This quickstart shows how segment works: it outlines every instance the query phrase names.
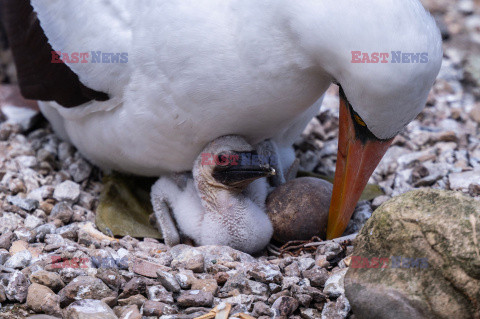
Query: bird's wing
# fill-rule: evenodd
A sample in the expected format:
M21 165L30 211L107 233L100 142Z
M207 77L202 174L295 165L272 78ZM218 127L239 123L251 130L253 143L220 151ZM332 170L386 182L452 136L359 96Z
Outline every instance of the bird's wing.
M130 71L128 63L92 63L91 52L112 53L126 53L131 40L127 10L122 10L126 5L124 0L105 0L99 1L93 0L2 0L2 15L11 48L13 53L22 94L27 98L46 101L55 101L65 107L74 107L90 101L105 101L121 92L121 86L127 83ZM75 53L89 53L89 63L53 63L53 51L65 53L71 57Z

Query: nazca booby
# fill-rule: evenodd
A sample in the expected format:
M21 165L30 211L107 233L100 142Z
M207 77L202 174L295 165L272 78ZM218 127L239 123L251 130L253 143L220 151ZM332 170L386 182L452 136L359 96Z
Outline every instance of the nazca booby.
M332 82L341 86L339 152L328 225L328 239L342 235L364 186L392 140L423 109L430 89L439 71L442 58L441 37L433 18L425 11L419 0L194 0L103 0L3 0L4 20L17 67L21 90L26 98L42 100L41 109L59 135L73 143L90 161L103 168L150 176L190 170L199 152L216 137L232 134L244 136L251 145L270 138L279 146L281 160L286 168L295 160L291 145L318 110L318 101ZM388 63L352 63L352 51L370 54L398 52L428 55L427 63L392 63L390 57ZM110 53L127 54L128 63L108 63ZM91 54L88 64L65 58L81 52ZM93 52L107 53L104 63L92 63ZM66 63L52 63L52 50L60 52Z
M161 229L166 244L172 246L180 243L187 238L194 240L197 245L226 245L248 253L255 253L266 247L273 235L273 227L265 209L269 186L265 177L277 176L284 173L276 170L277 156L271 152L273 148L269 141L262 142L254 148L239 136L223 136L209 143L195 161L192 173L183 173L161 177L152 187L151 195L157 227ZM212 163L205 161L205 154L213 155L217 158L226 158ZM228 160L234 156L238 160ZM253 158L259 154L259 159Z

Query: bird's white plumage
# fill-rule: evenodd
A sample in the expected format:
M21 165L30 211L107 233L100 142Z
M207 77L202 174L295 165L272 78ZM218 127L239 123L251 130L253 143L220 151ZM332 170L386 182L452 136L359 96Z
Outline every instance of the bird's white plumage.
M128 64L68 65L88 87L111 94L112 100L104 103L94 102L67 111L54 103L43 103L42 109L51 114L57 113L57 125L89 159L100 166L134 173L155 176L168 172L190 170L197 155L208 142L227 134L244 135L251 144L273 137L281 148L287 150L319 108L315 104L333 79L341 84L354 108L378 138L389 138L396 134L420 112L440 65L441 57L440 37L432 18L426 13L417 0L366 0L361 2L350 0L301 0L297 1L277 0L141 0L137 1L33 0L34 7L50 42L55 50L70 51L100 50L110 52L129 52ZM430 62L424 65L360 65L350 63L352 50L375 52L398 50L406 52L429 52ZM293 160L291 152L286 152L285 161Z

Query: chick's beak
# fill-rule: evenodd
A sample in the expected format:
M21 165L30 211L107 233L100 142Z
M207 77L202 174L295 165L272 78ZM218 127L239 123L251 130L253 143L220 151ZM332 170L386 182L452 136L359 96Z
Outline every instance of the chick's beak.
M243 159L250 159L252 155L257 153L247 152L240 152L237 153L239 160L234 162L227 166L218 166L214 169L213 176L217 181L227 186L234 187L245 187L252 182L257 179L265 177L269 177L275 175L276 173L275 169L268 164L257 162L253 160L240 160Z
M389 140L381 140L374 138L361 138L355 127L364 123L359 124L354 122L348 102L341 95L340 100L340 113L339 136L337 160L332 197L329 212L329 216L327 230L327 239L333 239L341 236L345 230L364 189L370 177L392 142L393 138Z

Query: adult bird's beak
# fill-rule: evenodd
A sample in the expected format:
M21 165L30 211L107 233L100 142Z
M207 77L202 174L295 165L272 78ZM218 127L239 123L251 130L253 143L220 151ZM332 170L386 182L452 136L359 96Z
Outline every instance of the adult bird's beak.
M340 113L339 134L338 151L332 198L330 206L327 230L327 239L333 239L341 236L345 230L364 189L370 177L392 142L393 138L389 140L379 140L370 132L363 121L356 114L352 114L352 109L345 97L342 90L340 97Z

